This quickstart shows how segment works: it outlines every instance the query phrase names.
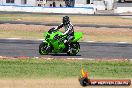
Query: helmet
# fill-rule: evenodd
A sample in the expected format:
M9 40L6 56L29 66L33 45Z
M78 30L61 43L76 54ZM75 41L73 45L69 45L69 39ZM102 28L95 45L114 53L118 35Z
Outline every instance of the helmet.
M63 19L63 24L65 25L69 24L70 20L68 16L64 16Z

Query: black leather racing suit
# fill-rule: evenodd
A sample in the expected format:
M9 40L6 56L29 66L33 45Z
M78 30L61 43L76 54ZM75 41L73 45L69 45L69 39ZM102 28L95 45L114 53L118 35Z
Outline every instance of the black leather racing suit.
M65 42L64 40L64 43L68 42L67 43L72 39L73 39L74 35L74 30L73 26L70 22L66 25L65 25L62 23L54 29L56 29L56 30L61 28L64 27L65 31L63 34L63 35L67 35L67 38Z

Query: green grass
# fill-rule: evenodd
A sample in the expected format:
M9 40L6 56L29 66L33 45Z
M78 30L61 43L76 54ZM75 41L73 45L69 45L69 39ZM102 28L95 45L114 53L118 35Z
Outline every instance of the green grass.
M43 32L36 31L32 31L20 30L0 30L0 38L16 38L29 39L43 39Z
M131 78L132 76L132 63L130 62L108 62L104 61L102 62L92 61L88 61L70 60L62 60L58 59L54 60L34 59L21 60L19 59L17 60L0 60L0 78L57 78L55 77L60 78L79 77L81 73L81 68L83 68L86 70L88 70L90 78L91 77L100 77L104 78L108 77L117 78Z
M121 18L127 20L132 20L132 18Z
M3 21L12 21L17 20L17 19L9 17L0 17L0 20Z
M32 21L41 22L48 21L48 19L51 20L54 18L61 18L63 16L56 15L52 15L54 16L50 15L36 14L0 14L0 21ZM57 19L57 20L58 20L59 19ZM50 22L51 22L51 21L50 20Z

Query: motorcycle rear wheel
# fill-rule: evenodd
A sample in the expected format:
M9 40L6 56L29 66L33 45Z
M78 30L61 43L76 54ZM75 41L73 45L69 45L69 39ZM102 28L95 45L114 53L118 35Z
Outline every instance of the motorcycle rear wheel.
M75 55L79 52L80 48L80 44L77 42L72 43L70 45L71 47L70 52L67 52L68 55Z

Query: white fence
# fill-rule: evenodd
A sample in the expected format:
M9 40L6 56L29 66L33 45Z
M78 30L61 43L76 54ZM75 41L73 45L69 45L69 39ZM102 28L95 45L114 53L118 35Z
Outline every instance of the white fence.
M116 13L123 13L128 12L132 12L132 7L118 7L113 11Z
M69 14L67 13L74 14L94 14L95 12L94 8L92 7L44 7L30 6L20 6L14 5L16 6L6 5L0 5L0 11L10 11L25 12L30 12L45 13L65 13Z

